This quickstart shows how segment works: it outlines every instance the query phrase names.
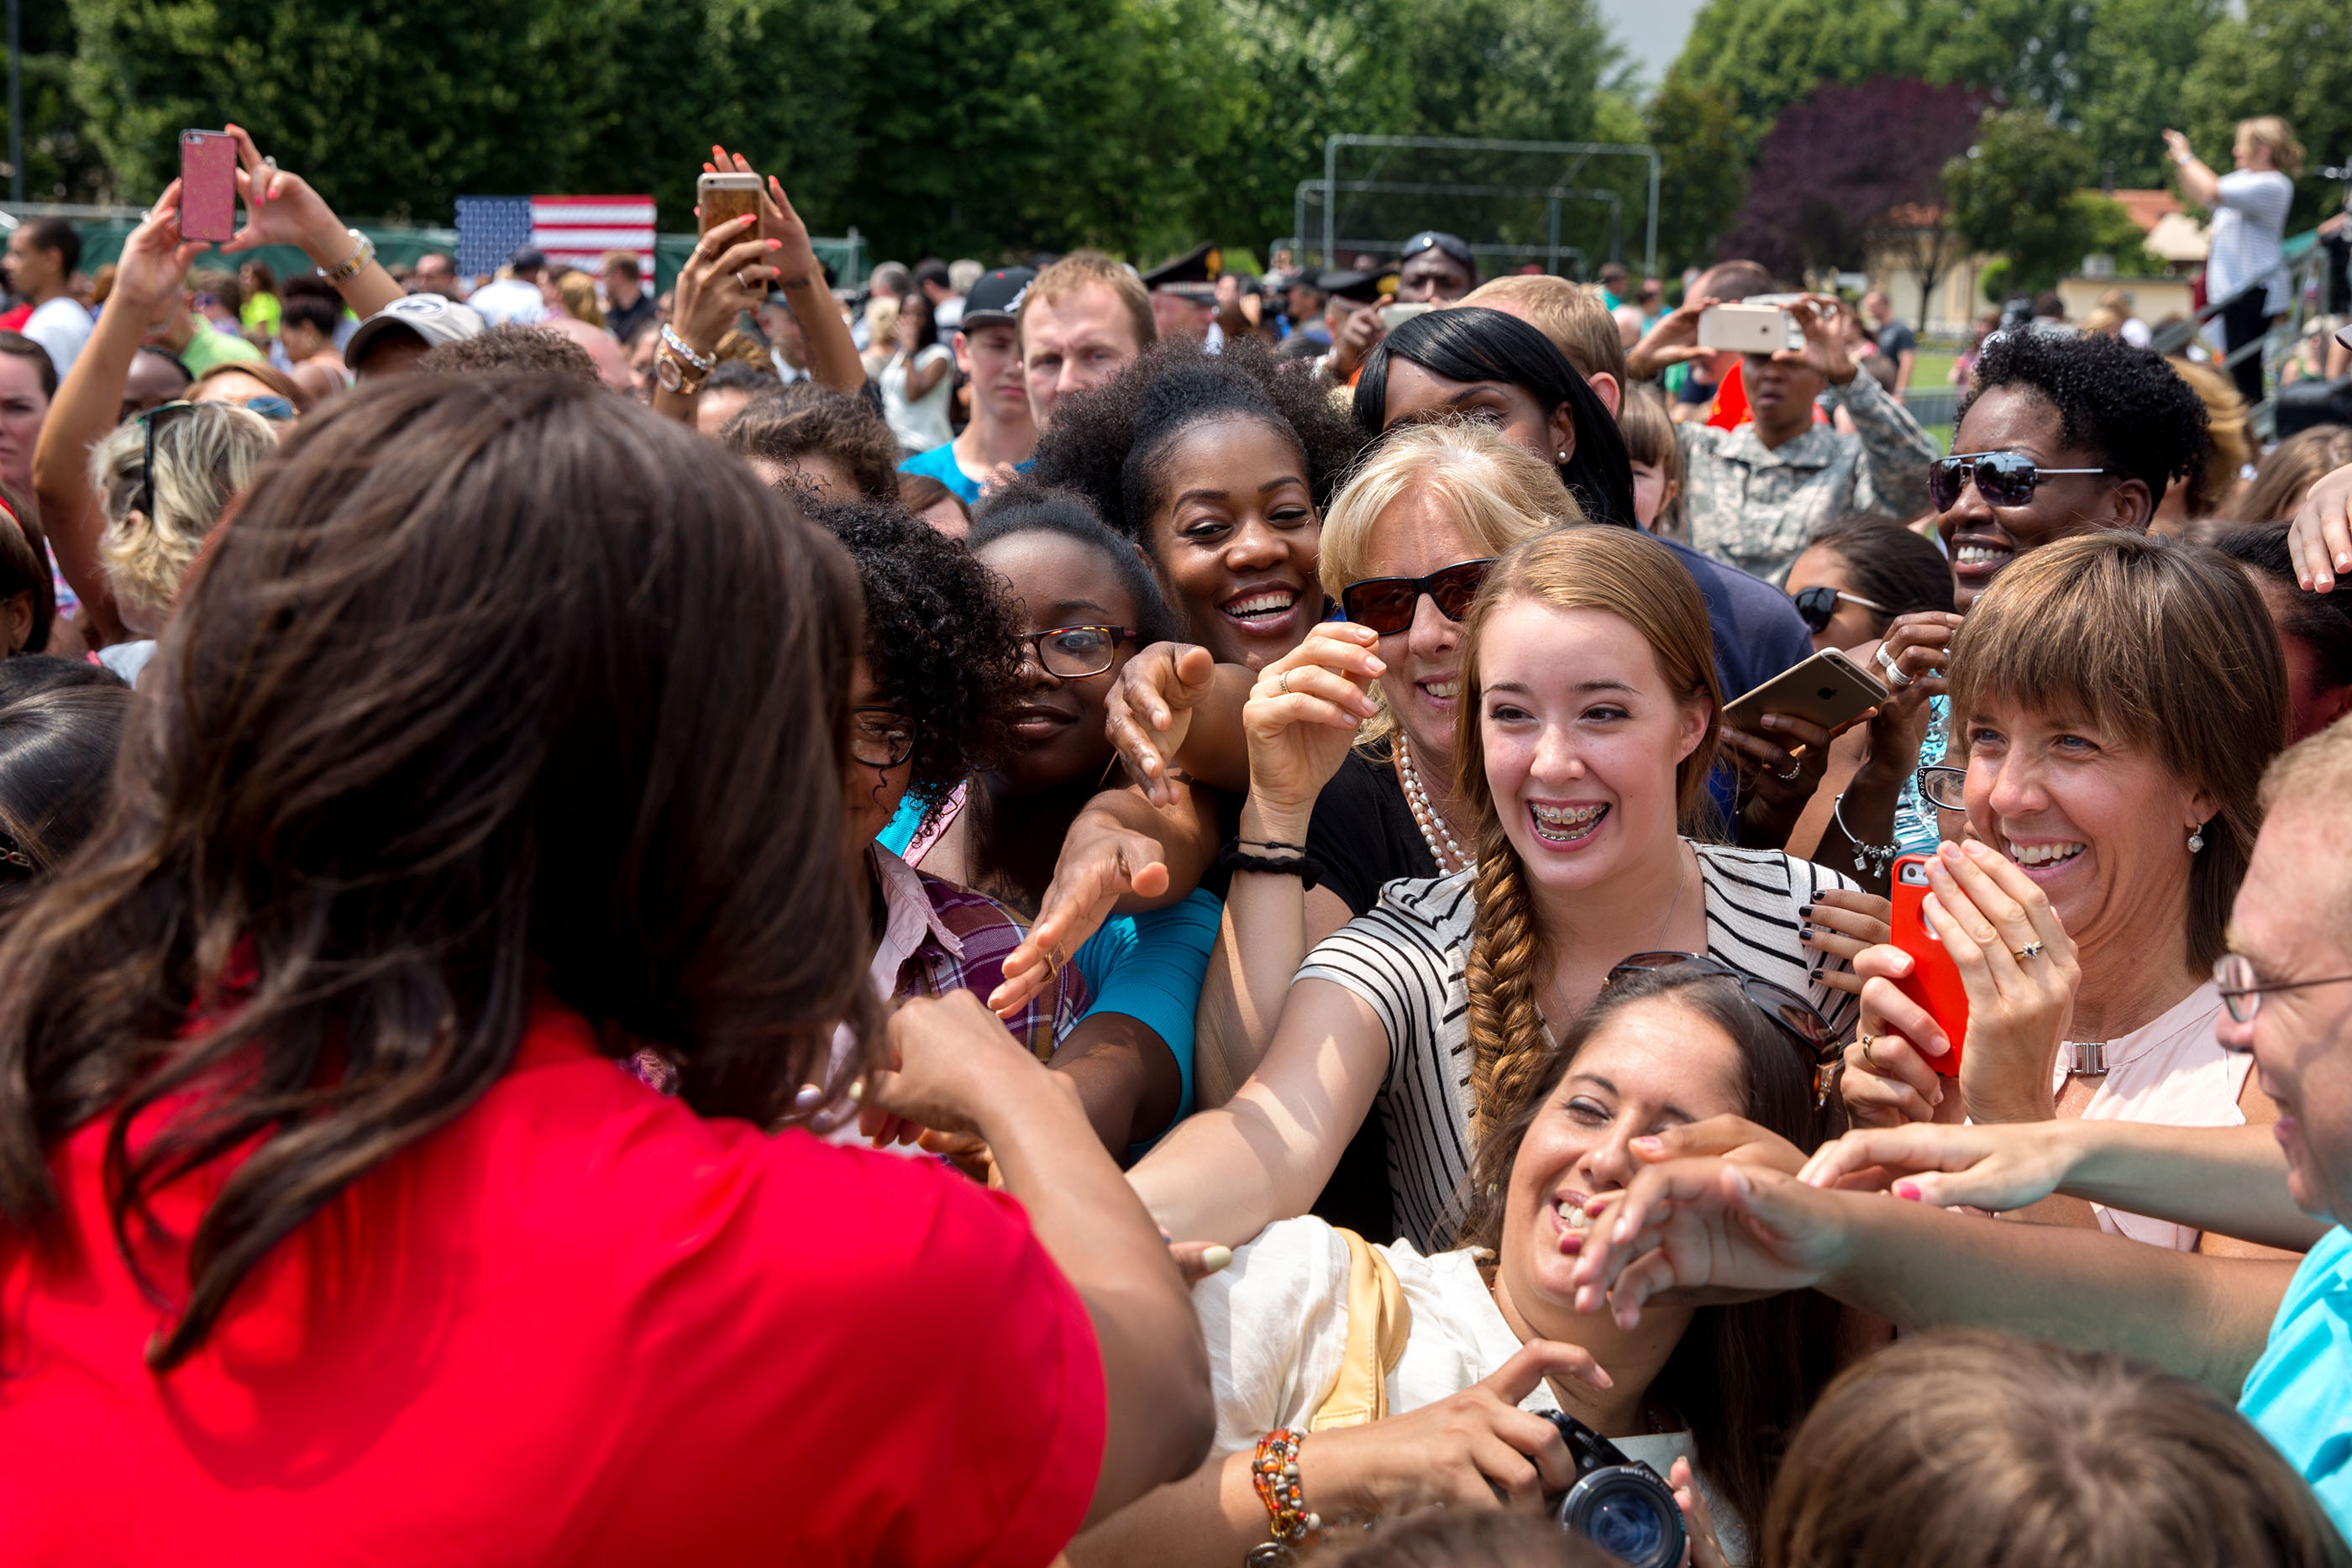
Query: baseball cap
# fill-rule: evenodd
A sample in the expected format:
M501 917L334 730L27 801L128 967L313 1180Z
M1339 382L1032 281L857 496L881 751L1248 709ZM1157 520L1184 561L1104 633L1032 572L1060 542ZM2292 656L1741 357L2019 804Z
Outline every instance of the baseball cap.
M1475 256L1467 242L1456 235L1441 231L1424 230L1410 237L1402 246L1400 258L1401 262L1433 248L1440 250L1466 267L1475 270Z
M968 333L982 326L1014 324L1027 288L1037 274L1026 267L999 268L985 274L967 290L958 329Z
M515 270L545 269L550 264L543 251L534 246L526 245L514 251L510 256L509 266Z
M429 348L478 335L487 329L483 317L468 306L431 292L403 297L360 323L343 350L346 363L355 373L367 355L389 334L412 333Z

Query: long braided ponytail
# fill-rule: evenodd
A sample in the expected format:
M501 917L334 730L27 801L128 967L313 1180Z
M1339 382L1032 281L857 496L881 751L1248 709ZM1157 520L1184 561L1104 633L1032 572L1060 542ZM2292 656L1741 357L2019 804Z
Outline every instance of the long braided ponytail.
M1491 569L1467 622L1463 656L1464 692L1457 717L1455 795L1477 815L1476 924L1465 968L1470 1056L1468 1120L1474 1142L1481 1139L1544 1071L1551 1051L1537 997L1554 957L1528 888L1524 865L1500 819L1485 768L1479 653L1484 627L1503 601L1528 598L1559 610L1600 609L1620 617L1647 641L1670 687L1683 702L1704 700L1710 710L1705 735L1676 769L1677 817L1686 820L1702 795L1716 750L1721 702L1705 602L1690 575L1663 545L1632 529L1588 526L1561 528L1517 545Z

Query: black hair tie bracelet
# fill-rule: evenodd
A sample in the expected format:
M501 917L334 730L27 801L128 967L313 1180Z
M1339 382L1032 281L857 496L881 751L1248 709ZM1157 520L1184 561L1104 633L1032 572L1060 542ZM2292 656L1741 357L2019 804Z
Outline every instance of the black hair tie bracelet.
M1314 888L1325 874L1321 862L1305 852L1304 846L1276 841L1245 841L1237 837L1227 841L1218 852L1217 864L1227 872L1248 872L1281 875L1296 875L1300 879L1303 891ZM1296 852L1287 855L1267 855L1250 852L1245 845Z

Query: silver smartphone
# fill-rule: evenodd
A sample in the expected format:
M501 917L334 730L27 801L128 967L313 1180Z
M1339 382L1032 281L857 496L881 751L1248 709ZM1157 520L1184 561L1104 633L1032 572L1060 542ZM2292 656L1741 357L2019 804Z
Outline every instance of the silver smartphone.
M1727 704L1721 722L1748 730L1759 729L1761 716L1768 712L1791 715L1832 731L1888 698L1889 688L1843 653L1833 648L1822 650Z
M1732 304L1709 307L1700 314L1697 340L1700 348L1767 355L1784 350L1802 350L1805 340L1801 327L1792 312L1774 305Z

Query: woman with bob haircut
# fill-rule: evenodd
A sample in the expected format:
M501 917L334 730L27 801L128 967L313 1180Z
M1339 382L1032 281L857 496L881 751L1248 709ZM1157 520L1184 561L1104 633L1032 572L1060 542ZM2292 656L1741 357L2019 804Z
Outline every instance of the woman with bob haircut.
M1634 1141L1713 1119L1742 1119L1745 1133L1809 1151L1823 1139L1835 1109L1817 1098L1814 1056L1777 1009L1805 1004L1761 991L1708 961L1664 953L1613 968L1594 1000L1500 1105L1468 1179L1466 1216L1441 1251L1401 1241L1376 1249L1403 1307L1402 1344L1357 1323L1356 1241L1317 1218L1286 1218L1264 1228L1194 1293L1210 1347L1219 1424L1212 1458L1192 1478L1160 1490L1072 1544L1071 1562L1162 1568L1226 1568L1268 1534L1269 1514L1251 1486L1252 1465L1290 1434L1303 1506L1328 1521L1388 1518L1430 1509L1525 1508L1570 1486L1576 1473L1559 1434L1538 1412L1565 1411L1673 1482L1690 1518L1700 1567L1747 1560L1745 1535L1762 1514L1780 1449L1830 1369L1835 1308L1799 1292L1732 1305L1657 1309L1629 1336L1607 1314L1575 1312L1571 1275L1594 1208L1643 1166ZM1380 1389L1349 1363L1378 1346Z
M1701 952L1755 983L1778 988L1814 1014L1823 1056L1854 1003L1821 977L1843 964L1806 949L1799 934L1822 890L1851 884L1781 852L1692 843L1680 831L1704 796L1720 706L1703 601L1665 546L1633 529L1570 527L1517 544L1488 570L1463 629L1453 788L1472 826L1465 868L1386 885L1374 908L1317 945L1296 973L1265 1056L1229 1103L1185 1122L1130 1177L1170 1235L1235 1244L1313 1204L1358 1126L1379 1106L1398 1230L1424 1251L1444 1232L1480 1144L1628 953ZM1265 840L1298 843L1318 777L1329 774L1352 737L1334 701L1370 682L1321 672L1283 689L1284 668L1269 666L1252 696L1253 801Z
M1966 811L1969 843L1945 843L1929 867L1931 927L1958 964L1970 1003L1965 1037L1957 1042L1896 986L1913 962L1892 946L1862 954L1864 1033L1847 1049L1843 1090L1853 1119L1867 1125L1966 1118L1980 1124L2082 1115L2198 1127L2272 1122L2277 1111L2250 1073L2251 1059L2215 1040L2221 1001L2210 975L2261 821L2256 786L2286 734L2285 673L2278 640L2259 593L2233 563L2206 549L2111 530L2047 545L2006 569L1975 603L1954 645L1950 694L1955 765L1927 769L1926 789L1939 803ZM2235 1251L2248 1245L2167 1222L2058 1198L2027 1212L2044 1220L2091 1226L2181 1249ZM1958 1044L1958 1080L1939 1078L1929 1063Z
M1978 1331L1939 1330L1896 1343L1844 1372L1829 1386L1790 1445L1760 1531L1761 1563L1769 1568L2347 1568L2352 1559L2310 1488L2256 1430L2211 1391L2126 1358Z
M1211 1427L1199 1329L1168 1252L1092 1136L1076 1099L970 998L905 1002L884 1031L866 977L866 894L844 832L849 671L860 642L857 580L843 554L751 474L673 422L572 381L406 378L362 389L292 434L220 538L167 630L97 832L0 927L0 1262L10 1396L0 1414L0 1514L28 1561L86 1558L100 1519L114 1562L159 1564L273 1559L743 1563L815 1557L954 1563L1043 1562L1087 1519L1195 1467ZM935 1163L822 1145L786 1120L841 1021L856 1030L867 1109L982 1134L1022 1211ZM925 1346L924 1375L880 1395L853 1366L908 1343ZM677 1098L654 1093L622 1065L645 1046L679 1061Z

